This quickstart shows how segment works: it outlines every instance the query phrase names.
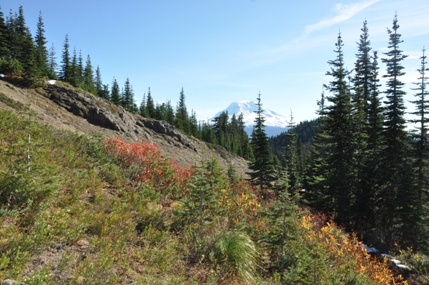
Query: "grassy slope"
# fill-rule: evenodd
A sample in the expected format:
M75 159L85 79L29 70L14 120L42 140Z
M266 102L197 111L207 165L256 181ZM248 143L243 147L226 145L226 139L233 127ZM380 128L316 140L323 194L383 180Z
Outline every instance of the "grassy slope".
M272 201L259 200L256 192L243 181L231 183L214 161L198 162L200 166L193 170L181 169L152 153L150 161L134 153L148 146L115 145L106 153L104 140L100 137L91 139L68 132L55 130L37 123L23 110L21 117L0 109L0 280L10 278L32 284L242 284L313 284L315 280L321 284L385 284L391 284L392 277L384 264L372 264L362 252L357 241L349 238L332 224L325 225L299 209L293 201L294 197L284 196ZM121 146L133 151L129 157L120 152ZM147 167L148 161L157 162Z
M157 244L151 245L135 232L137 216L156 215L157 209L149 204L156 202L157 197L136 197L128 194L129 184L121 170L104 156L101 143L71 133L54 131L29 120L1 111L1 132L0 136L1 158L1 212L0 249L3 254L0 260L0 278L34 279L33 284L40 284L40 279L51 280L53 285L58 280L70 282L77 279L91 280L90 284L103 283L112 283L120 276L144 282L145 278L156 278L159 271L171 264L177 264L174 242L160 246L164 241L163 233L159 233ZM163 274L164 280L184 278L173 271L171 276ZM28 161L27 156L28 150L32 158ZM32 135L28 144L28 133ZM157 283L146 279L148 283ZM139 250L134 250L139 243ZM180 265L176 268L180 273Z

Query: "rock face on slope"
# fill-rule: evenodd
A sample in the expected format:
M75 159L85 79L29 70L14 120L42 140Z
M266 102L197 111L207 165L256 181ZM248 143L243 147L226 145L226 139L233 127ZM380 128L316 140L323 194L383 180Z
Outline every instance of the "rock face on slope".
M27 105L36 113L39 120L56 128L69 130L88 135L100 134L108 138L121 137L128 141L136 141L143 139L156 144L160 147L165 156L172 158L182 166L194 165L205 160L216 159L222 167L227 168L229 164L233 164L237 174L244 176L248 170L247 161L218 147L214 148L194 138L187 136L171 125L166 122L148 119L136 114L129 113L124 108L114 105L107 101L85 92L77 90L61 83L46 86L37 90L20 88L0 79L0 92L10 99L23 106ZM0 108L6 108L14 110L11 106L0 101Z

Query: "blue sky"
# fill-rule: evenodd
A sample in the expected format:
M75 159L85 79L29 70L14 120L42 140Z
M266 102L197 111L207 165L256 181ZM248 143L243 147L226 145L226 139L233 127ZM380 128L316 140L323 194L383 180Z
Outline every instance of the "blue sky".
M184 87L187 108L195 111L199 120L208 119L234 101L255 99L260 91L263 106L289 118L292 110L296 122L315 118L323 84L331 79L324 75L329 68L327 62L335 57L334 51L338 33L342 33L346 64L349 69L353 68L363 21L367 20L372 47L383 58L388 45L387 28L391 28L394 16L397 12L403 42L400 47L409 56L404 62L407 74L402 78L406 85L406 101L413 100L412 82L417 82L422 46L429 48L429 0L314 0L298 1L276 0L185 0L85 0L64 1L58 0L2 0L0 6L6 18L10 9L15 13L22 4L27 24L34 35L38 14L42 12L49 47L54 44L59 64L65 37L68 33L71 48L82 52L84 60L89 53L93 66L100 66L103 82L110 85L115 76L121 88L128 76L134 89L136 103L140 104L143 95L150 87L153 98L160 103L169 100L175 106L178 100L180 91ZM384 74L386 67L380 61L380 72ZM408 111L414 111L410 104Z

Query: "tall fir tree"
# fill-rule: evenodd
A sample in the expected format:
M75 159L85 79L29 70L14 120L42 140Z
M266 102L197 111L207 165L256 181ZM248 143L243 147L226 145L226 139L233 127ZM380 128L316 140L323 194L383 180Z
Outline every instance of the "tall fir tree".
M166 108L166 116L165 120L169 123L173 125L174 125L175 119L175 114L174 109L172 105L170 100L169 99L166 103L165 110Z
M8 31L5 20L4 15L0 6L0 58L6 59L9 57L10 53L8 46Z
M132 112L136 112L135 104L134 99L134 93L129 78L127 78L125 82L123 91L122 96L122 106L128 111Z
M353 131L354 124L352 114L353 107L351 101L351 94L348 82L350 72L345 68L343 50L343 44L341 33L339 33L335 47L336 59L328 61L330 68L326 75L331 76L332 80L325 87L330 93L329 97L322 95L320 114L321 116L320 121L319 134L315 143L315 148L313 154L313 167L309 170L313 178L309 179L310 192L308 197L311 201L311 203L334 215L335 220L339 223L348 228L351 226L352 218L352 207L356 190L355 176L354 145L356 135ZM324 104L326 100L329 104Z
M89 92L95 94L96 94L96 91L94 83L94 74L92 65L90 57L90 55L87 55L87 58L83 74L83 88Z
M233 114L231 118L230 124L228 130L228 131L230 135L230 145L229 147L230 151L236 154L239 152L240 144L238 134L239 136L238 124L238 120L236 114Z
M103 85L101 77L101 72L99 66L97 66L95 74L95 78L94 85L96 92L97 96L107 99L108 98L108 94L104 94L103 91Z
M201 136L198 130L198 121L196 116L196 112L193 110L191 110L191 114L189 118L189 129L190 135L195 137L196 138L200 139L201 137Z
M66 34L65 39L63 45L62 56L60 74L59 76L60 80L64 81L65 82L69 82L71 77L71 67L70 48L68 34Z
M332 168L327 178L329 190L332 194L334 202L335 220L346 227L350 227L351 209L353 202L353 196L356 190L354 171L354 143L355 135L353 131L354 124L352 116L352 109L350 89L348 85L348 78L350 73L345 67L343 51L343 41L340 33L339 33L335 52L337 56L334 60L327 61L332 68L325 74L332 77L332 81L324 87L331 93L326 98L329 104L326 107L326 117L324 126L328 135L331 139L332 145L331 153L328 159L328 165Z
M352 127L354 135L353 140L353 147L355 151L354 160L355 176L357 183L355 188L356 192L352 194L355 198L352 210L352 219L353 229L361 235L368 230L374 227L374 216L373 209L375 208L374 199L374 185L370 184L367 176L370 176L371 166L367 166L368 160L368 140L369 126L368 121L370 109L369 105L371 93L372 81L374 71L371 59L371 49L366 19L363 24L362 31L358 44L358 53L356 54L355 69L355 74L352 80L353 84L352 105L352 115L353 125Z
M151 118L155 118L155 104L151 94L150 88L149 87L146 102L146 112L148 117Z
M147 107L146 101L147 103L146 97L146 93L144 93L141 103L139 107L139 114L143 117L148 117L147 112L147 110L146 105Z
M293 115L291 111L287 134L288 142L286 146L287 149L286 154L287 168L288 182L291 189L297 189L301 187L302 179L298 167L299 166L298 162L297 139L297 135L296 128Z
M419 81L414 83L417 87L413 88L417 93L414 95L416 99L410 102L415 105L415 111L410 113L418 117L409 121L415 125L413 132L413 143L415 183L417 194L417 207L418 219L414 222L418 224L418 238L415 242L414 249L422 249L426 252L429 248L429 229L428 224L429 216L426 212L426 210L429 205L429 190L427 184L428 179L427 175L429 168L429 132L429 92L427 89L427 82L429 78L427 74L429 70L426 59L425 50L423 47L421 59L421 67L416 70L420 73Z
M78 59L77 55L76 48L74 48L73 53L72 59L70 63L69 72L69 78L67 82L68 82L75 87L81 87L82 85L82 73L80 73L80 71L78 63Z
M368 156L379 160L378 158L380 155L382 147L384 144L382 135L384 122L382 100L380 96L380 85L378 59L378 54L375 50L371 59L371 68L370 89L369 98L368 115L367 142L369 153L368 151ZM374 173L375 168L378 168L379 163L375 163L375 161L372 163L366 163L366 165L373 165L374 167L372 171L368 171L368 173ZM370 184L380 184L375 180Z
M110 101L114 104L120 106L122 102L121 100L121 96L119 86L116 79L114 78L112 82L111 92Z
M245 130L244 114L240 113L237 119L239 140L241 145L239 149L241 151L237 154L244 158L248 160L252 160L254 158L252 148L250 144L249 136Z
M24 83L28 86L38 86L41 84L40 79L40 73L35 60L35 47L30 30L26 24L23 8L20 5L18 14L13 15L11 10L7 23L8 31L8 46L10 53L10 59L19 63L15 69L14 67L14 73L23 77Z
M398 46L402 43L401 36L398 32L399 27L398 22L397 15L394 16L392 29L388 29L389 41L389 51L385 53L386 58L382 58L382 62L386 64L387 70L385 77L387 81L385 94L386 96L384 116L384 124L383 135L385 143L381 159L384 172L383 179L384 188L377 202L380 208L379 220L377 228L381 230L379 236L384 239L385 244L390 245L399 240L409 241L413 239L412 235L414 223L408 223L416 217L413 217L415 201L415 196L412 190L410 178L412 177L410 172L409 149L408 139L406 129L404 98L406 93L403 89L404 84L401 79L405 74L402 62L406 57Z
M212 120L213 124L213 129L216 136L216 143L224 147L229 150L229 132L228 133L229 116L227 111L223 111L217 116Z
M266 199L267 190L271 188L272 183L275 179L275 171L268 143L268 138L265 132L265 118L262 113L263 113L261 99L261 95L259 92L257 99L257 106L256 117L254 121L254 125L251 140L251 144L254 156L254 160L248 164L251 171L249 172L250 180L253 184L257 186L261 195Z
M176 121L175 123L176 127L186 133L189 133L189 117L185 101L185 96L183 86L180 93L179 101L177 104L175 117Z
M8 55L9 59L17 60L19 62L16 55L18 54L19 42L17 27L16 22L17 15L12 13L12 9L11 11L10 9L8 17L6 18L7 36L7 49L9 53Z
M99 66L97 66L95 80L94 84L95 84L96 93L98 96L107 100L110 100L109 88L108 84L103 84L102 79L101 72Z
M41 11L39 14L37 25L37 29L35 37L35 62L40 72L40 75L44 77L46 76L52 78L53 76L48 67L48 53L46 45L47 45L47 41L45 36L45 32L43 20Z
M57 74L57 68L56 55L54 43L52 43L48 55L48 70L50 78L55 79L58 77Z
M358 200L357 205L361 210L361 215L357 221L356 230L362 239L367 235L372 235L373 229L376 228L376 218L378 214L378 193L381 191L383 182L381 178L383 172L380 159L384 145L383 130L383 109L381 101L380 92L378 59L378 55L375 50L371 58L371 62L369 71L370 75L369 82L370 86L368 102L366 134L366 148L364 160L364 167L360 182L361 196L357 197Z
M100 95L99 96L109 101L111 100L110 92L109 89L109 85L107 84L103 84L102 90Z
M9 48L12 57L20 62L22 66L25 71L29 71L34 64L34 51L35 49L33 39L29 29L26 24L23 7L20 5L18 14L13 16L12 13L8 22L9 24Z
M76 54L76 50L74 50L74 56L73 58L74 66L77 78L76 81L77 81L79 86L83 86L84 84L84 78L85 68L84 68L82 52L83 51L79 50L79 56L78 56L76 61L75 57Z

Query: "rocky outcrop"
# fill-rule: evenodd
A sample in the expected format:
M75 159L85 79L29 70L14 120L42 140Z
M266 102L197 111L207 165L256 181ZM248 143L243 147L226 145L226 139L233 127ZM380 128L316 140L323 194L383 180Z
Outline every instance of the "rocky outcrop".
M46 92L48 98L68 111L87 120L91 124L116 131L127 133L132 133L132 129L135 124L135 118L121 107L112 104L102 99L85 92L78 92L77 90L55 85L47 85L44 89Z
M79 92L73 89L55 85L47 85L45 88L48 98L68 111L87 120L91 124L118 132L135 140L144 137L151 140L151 132L174 140L185 147L197 152L197 148L191 139L182 133L172 125L166 122L144 118L142 116L128 112L122 107L113 104L103 99L84 92Z
M173 159L182 166L194 165L203 160L216 159L222 167L227 168L231 163L239 176L245 176L248 171L247 161L230 153L218 146L214 147L192 137L187 136L172 125L166 122L149 119L130 112L103 99L86 92L78 90L63 83L49 84L38 90L20 88L0 79L0 92L23 106L29 106L37 114L37 118L44 123L49 124L58 129L65 129L89 135L100 134L109 138L120 137L128 141L136 141L144 139L159 146L164 155Z

